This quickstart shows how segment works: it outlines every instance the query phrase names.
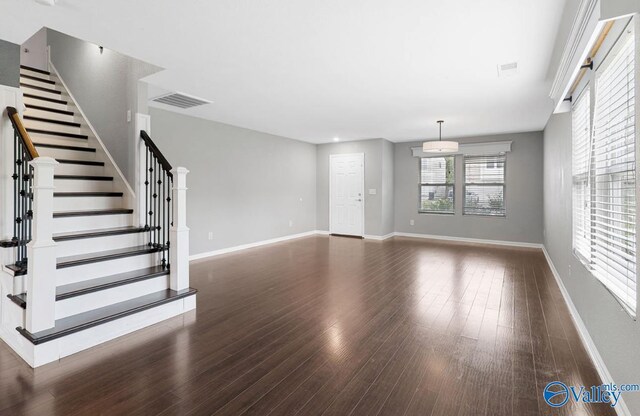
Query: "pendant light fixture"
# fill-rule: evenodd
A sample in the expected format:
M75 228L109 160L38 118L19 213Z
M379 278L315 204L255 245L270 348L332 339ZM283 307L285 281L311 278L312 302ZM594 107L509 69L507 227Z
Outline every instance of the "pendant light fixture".
M442 126L443 120L438 120L437 122L439 125L439 141L428 141L423 143L423 152L428 153L454 153L458 151L459 147L458 142L452 141L442 141Z

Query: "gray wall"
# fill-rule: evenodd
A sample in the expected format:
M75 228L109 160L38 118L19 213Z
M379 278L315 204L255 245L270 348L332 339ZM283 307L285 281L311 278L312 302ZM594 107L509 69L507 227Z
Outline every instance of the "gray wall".
M379 236L387 234L391 224L393 212L388 199L393 196L393 188L389 183L389 178L393 176L392 169L393 165L389 159L393 152L390 148L391 143L383 139L366 140L347 142L322 144L317 146L317 230L329 231L329 156L332 154L365 153L365 193L364 197L365 207L365 234ZM369 189L376 189L376 195L369 195Z
M48 70L47 36L47 29L44 27L33 35L21 45L20 54L20 64L43 70Z
M616 383L637 383L640 372L640 354L637 349L640 344L640 333L638 322L629 317L618 303L602 284L593 277L573 254L572 249L571 132L571 113L552 115L544 131L544 244L577 310L606 365ZM624 399L632 414L640 414L640 394L624 394Z
M139 79L158 71L157 67L117 53L105 48L101 55L98 46L49 29L47 33L47 40L51 50L51 60L103 142L128 181L133 186L135 179L135 161L134 120L139 104L138 95ZM132 112L131 122L127 122L127 110Z
M462 215L463 178L462 157L456 157L455 215L433 214L419 214L419 158L412 156L411 147L420 146L422 142L408 143L399 143L395 145L395 231L401 232L508 241L534 243L541 243L543 239L542 231L543 217L542 211L543 205L542 173L543 147L542 131L512 134L487 136L460 139L459 143L487 142L513 140L512 151L507 155L506 170L506 218L497 218ZM415 225L409 225L413 218Z
M394 181L395 171L394 173L395 159L395 148L394 144L386 140L383 140L382 163L382 180L381 184L382 194L382 215L381 234L386 235L394 232L395 230L394 224L395 220Z
M0 39L0 85L4 85L12 87L19 87L19 76L20 54L20 46Z
M150 108L152 137L173 166L183 166L190 170L187 180L188 225L190 229L190 253L195 254L314 230L316 222L316 149L315 145L158 109ZM208 240L208 232L213 232L213 240Z

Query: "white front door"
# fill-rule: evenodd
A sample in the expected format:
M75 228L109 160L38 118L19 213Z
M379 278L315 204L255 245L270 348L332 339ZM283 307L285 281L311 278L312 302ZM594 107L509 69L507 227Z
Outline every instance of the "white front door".
M352 154L330 155L330 233L358 236L364 236L364 153Z

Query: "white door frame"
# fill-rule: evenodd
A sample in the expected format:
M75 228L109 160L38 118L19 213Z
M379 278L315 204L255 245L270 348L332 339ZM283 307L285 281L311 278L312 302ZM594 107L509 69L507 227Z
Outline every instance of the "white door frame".
M365 234L365 195L364 191L365 187L365 153L339 153L337 154L330 154L329 157L329 202L329 234L333 234L332 225L331 211L332 203L332 191L331 187L332 167L332 159L336 157L349 156L362 156L362 170L361 193L362 197L361 212L362 217L361 226L361 231L360 236L364 238Z

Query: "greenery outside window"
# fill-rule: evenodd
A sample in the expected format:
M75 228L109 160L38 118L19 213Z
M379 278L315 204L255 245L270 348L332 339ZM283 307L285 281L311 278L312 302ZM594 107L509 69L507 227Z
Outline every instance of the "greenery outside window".
M454 156L442 156L438 157L429 157L420 159L421 172L420 189L420 199L419 212L424 213L454 214L455 184L455 167Z

